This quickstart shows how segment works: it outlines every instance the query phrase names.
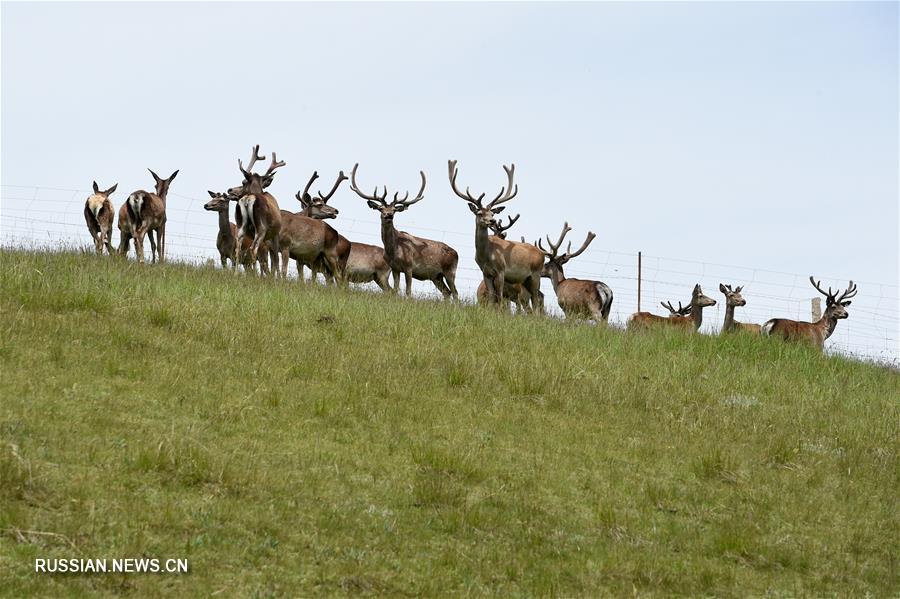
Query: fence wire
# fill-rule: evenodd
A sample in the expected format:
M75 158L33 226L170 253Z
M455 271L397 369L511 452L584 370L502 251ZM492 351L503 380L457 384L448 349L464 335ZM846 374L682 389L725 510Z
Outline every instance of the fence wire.
M817 295L808 282L808 275L671 257L643 254L641 309L664 314L659 301L687 302L694 283L701 282L705 293L718 301L716 306L703 310L703 333L716 334L724 321L725 301L718 289L719 283L742 285L747 306L737 309L735 317L742 322L762 323L773 317L811 320L811 299ZM11 185L3 183L0 195L0 243L7 247L93 245L83 218L84 202L90 190ZM860 288L847 319L841 322L827 343L828 351L896 365L900 364L900 288L896 284L855 280ZM166 258L194 264L219 263L215 240L218 229L217 214L203 211L204 199L171 192L167 207ZM609 322L620 327L637 308L637 255L593 246L566 267L566 276L604 281L614 290L614 300ZM461 295L472 297L483 277L474 260L473 232L450 231L418 225L411 210L400 227L415 235L447 242L460 253L456 284ZM381 245L380 221L373 219L340 218L331 222L347 239ZM551 284L542 282L548 311L559 316ZM416 295L437 296L437 292L429 282L415 282ZM852 277L821 274L821 280L840 284ZM118 232L114 226L113 245L118 246Z

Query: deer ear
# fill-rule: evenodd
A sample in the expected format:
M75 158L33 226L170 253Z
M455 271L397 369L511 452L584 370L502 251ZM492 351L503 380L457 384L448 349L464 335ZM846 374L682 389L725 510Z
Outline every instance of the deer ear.
M380 210L380 208L379 204L371 200L367 200L367 205L372 209L376 210Z
M725 284L720 283L719 288L720 292L724 294L726 293L726 289L724 285Z
M99 193L99 187L95 180L94 182L93 180L93 189L94 193Z
M493 208L492 211L494 214L498 214L501 212L505 210L506 206L499 206L501 207Z
M842 302L841 303L842 306L847 306L851 305L851 301L850 300L847 300Z
M180 168L179 170L174 171L167 180L167 181L171 182L176 177L179 172Z
M150 169L148 167L148 170L154 178L155 181L157 182L161 181L161 180L157 174Z
M208 190L208 193L211 198L215 198L216 197L216 193Z
M408 207L404 204L398 204L394 206L395 213L396 212L401 212L406 210L407 208Z
M117 188L117 183L111 187L104 192L104 194L108 196L115 192Z
M467 205L472 213L477 215L478 213L478 209L474 204L468 203Z

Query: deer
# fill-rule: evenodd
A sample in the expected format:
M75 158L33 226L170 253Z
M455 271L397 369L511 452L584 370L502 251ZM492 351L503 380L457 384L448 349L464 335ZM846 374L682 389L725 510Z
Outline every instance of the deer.
M779 337L786 340L810 343L821 351L824 349L825 340L831 336L837 325L838 320L848 318L849 314L845 308L851 304L850 299L857 294L857 287L852 280L844 291L839 294L832 291L830 287L826 293L819 282L811 275L809 279L814 288L826 297L826 308L820 319L815 322L806 322L787 319L772 319L763 324L761 328L761 335L769 337Z
M589 231L581 247L573 254L570 241L565 252L560 255L558 251L566 236L572 229L566 221L556 244L552 243L548 234L546 238L550 251L544 250L539 238L536 245L547 259L541 275L550 279L557 297L558 304L568 318L575 319L583 317L594 320L598 324L607 324L614 294L608 285L600 281L566 278L562 267L569 261L584 252L597 235Z
M282 259L281 270L281 278L286 278L290 259L297 261L298 271L302 279L302 264L311 266L321 257L329 270L335 273L339 282L343 282L343 269L338 254L338 232L323 221L303 214L280 210L279 215L281 226L277 237L279 250ZM320 212L326 219L336 215L337 211L323 203L315 212ZM308 189L318 176L315 172L305 190L297 193L298 199L308 194ZM347 177L341 172L329 197L334 193L339 183Z
M373 282L384 292L390 291L389 278L392 272L387 262L383 248L368 244L357 242L351 242L342 235L338 234L337 250L339 261L343 266L346 281L353 283L364 283ZM335 218L338 212L335 208L330 211L324 210L298 193L298 199L304 207L303 214L312 218L322 219ZM316 278L318 272L324 272L327 282L332 276L320 256L311 267L312 277ZM303 267L298 261L298 276L303 279Z
M133 192L119 210L119 218L120 240L119 253L123 255L127 254L131 238L134 239L137 258L140 264L144 263L143 243L145 235L150 239L152 263L165 261L166 198L170 185L179 171L173 172L167 179L163 179L150 169L148 169L155 181L155 194L140 190Z
M701 286L698 282L693 289L691 302L682 308L680 301L677 311L670 303L661 303L671 312L669 317L662 317L646 312L638 312L631 315L628 320L626 328L629 332L657 325L664 325L677 327L694 332L699 330L702 323L702 312L703 308L716 305L716 301L703 294Z
M277 278L279 274L280 242L280 235L282 227L282 213L275 197L264 190L272 184L276 170L286 165L285 161L277 161L276 152L272 152L271 162L264 174L253 173L255 162L266 159L259 154L259 144L254 147L247 169L243 167L242 161L238 159L239 169L244 178L242 184L228 190L226 194L229 199L238 203L235 213L237 232L233 261L237 263L245 236L253 237L249 250L251 263L256 262L260 250L268 251L271 263L271 275Z
M420 171L422 184L418 194L411 200L407 191L402 199L396 191L390 204L386 202L388 191L387 186L379 197L377 185L372 194L363 193L357 184L356 176L358 169L358 162L351 171L351 188L356 194L367 202L368 207L380 213L382 239L385 257L393 276L392 291L396 293L399 289L400 272L404 275L406 286L406 296L410 296L412 291L412 279L432 282L444 298L459 299L455 281L459 255L452 247L442 242L418 237L396 229L393 220L396 213L402 212L423 199L426 185L426 178L424 172Z
M506 208L500 204L510 201L517 195L518 187L514 183L515 165L503 166L507 176L507 184L486 206L482 203L485 193L476 198L471 193L467 187L465 193L459 190L456 183L458 172L456 160L448 160L448 172L452 190L457 196L465 201L470 210L475 216L476 225L475 240L475 260L483 274L483 279L493 303L499 306L503 290L507 281L514 284L521 283L530 296L532 312L543 313L543 304L540 294L540 279L544 264L544 256L538 248L526 243L510 241L488 234L489 227L495 216Z
M318 177L318 173L315 171L303 190L298 192L294 195L303 208L299 214L310 219L323 220L336 218L340 211L327 204L343 181L348 178L341 170L330 192L324 196L319 190L318 197L314 197L309 193L309 189ZM322 253L318 253L311 262L307 262L309 256L303 256L296 261L299 280L304 280L303 266L309 266L312 273L312 281L317 281L317 272L323 272L327 283L334 283L334 273L328 267ZM345 271L351 249L351 244L348 240L335 231L337 235L337 244L334 249L336 253L338 270ZM331 234L325 236L330 240ZM333 230L329 225L325 226ZM315 228L316 233L320 230Z
M746 305L746 300L741 296L742 285L732 289L732 285L727 285L720 283L719 288L720 292L724 294L726 298L726 305L725 318L721 332L721 334L726 334L734 332L743 332L756 335L760 334L760 325L754 324L742 323L734 320L734 312L736 307L742 307Z
M93 194L88 197L85 202L84 215L88 229L93 239L97 255L102 255L105 246L109 255L113 255L113 249L111 241L112 228L114 216L114 209L109 197L117 188L117 183L104 191L100 190L97 183L93 180Z
M237 236L237 228L235 224L230 222L228 214L231 201L225 194L207 191L212 199L203 206L206 211L218 212L218 223L219 229L216 240L216 246L219 252L222 268L228 268L228 261L231 261L232 269L237 267L238 262L235 262L235 248ZM250 255L249 250L252 241L245 236L239 257L239 261L243 266L245 270L252 270L252 263L249 259ZM260 254L257 258L262 274L268 274L268 264L264 255Z
M503 299L509 304L515 304L517 312L527 312L531 296L525 289L521 283L515 283L505 282L502 294ZM509 223L505 225L502 224L502 220L493 219L490 228L493 234L503 239L507 238L506 231L519 219L520 213L513 217L509 217ZM479 305L487 305L492 302L492 298L488 292L487 286L482 279L477 289L476 294L477 301ZM525 242L524 237L522 237L522 242ZM541 298L543 301L543 295L541 292Z

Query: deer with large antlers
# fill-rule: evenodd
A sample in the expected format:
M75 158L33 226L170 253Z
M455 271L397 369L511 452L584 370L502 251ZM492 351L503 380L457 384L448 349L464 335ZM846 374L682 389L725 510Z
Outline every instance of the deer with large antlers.
M502 294L503 300L516 306L517 312L522 313L527 312L530 306L531 296L521 283L515 283L505 282ZM493 219L490 228L493 234L503 239L506 239L506 231L512 227L515 222L519 219L520 215L518 214L514 217L509 217L509 224L503 225L501 220ZM476 295L478 304L485 305L492 303L494 298L490 294L483 279L477 288ZM541 292L541 299L543 303L543 295Z
M252 270L253 264L250 260L250 247L252 240L248 237L244 237L243 246L240 252L235 251L237 235L237 228L235 224L230 222L229 217L230 200L225 194L207 191L212 199L204 205L204 209L210 211L218 213L218 223L219 229L216 241L216 246L220 254L220 260L223 268L227 268L229 259L234 270L239 262L246 270ZM262 273L268 275L268 265L267 256L264 252L257 255L257 259ZM239 254L239 261L235 261L235 254Z
M716 305L716 301L703 294L699 283L693 288L691 302L683 308L680 301L677 311L670 303L662 303L670 312L670 317L661 317L648 312L639 312L632 314L627 323L627 330L631 331L643 329L656 325L672 326L696 332L702 324L702 312L703 308Z
M483 205L484 193L475 198L467 187L464 193L458 189L456 181L458 173L456 160L449 160L448 165L448 172L452 190L457 196L466 201L476 220L475 246L475 260L483 274L483 279L494 304L499 305L504 287L506 283L521 283L529 294L531 301L531 310L539 313L543 313L543 304L540 294L540 280L544 262L544 256L538 248L526 243L510 241L488 234L490 226L496 215L506 208L500 204L510 201L517 195L518 187L514 183L515 164L503 167L507 175L507 184L487 205Z
M761 333L765 336L779 337L791 341L798 341L811 343L822 351L826 339L830 337L836 327L838 320L848 318L849 314L845 308L851 304L850 299L857 294L857 287L851 279L847 288L839 294L830 289L826 292L822 289L820 283L810 276L809 280L816 290L826 296L826 308L820 319L815 322L806 322L787 319L771 319L761 326Z
M95 180L93 186L93 194L88 197L85 203L84 214L88 229L94 241L97 254L102 254L104 246L107 250L108 254L113 255L113 249L111 241L112 228L114 216L114 209L109 197L117 188L117 183L104 191L100 190Z
M756 324L744 323L739 322L734 319L734 312L736 307L742 307L746 305L746 300L741 296L742 286L734 287L720 283L719 288L720 292L724 294L726 298L726 305L725 318L721 333L725 334L733 332L743 332L756 335L760 334L760 325Z
M383 291L390 291L389 281L391 270L387 262L383 248L368 244L357 242L351 242L342 235L338 234L337 250L339 261L343 267L346 281L353 283L363 283L374 282ZM337 210L327 206L324 202L319 202L305 194L298 194L298 199L304 207L303 214L309 217L319 219L335 218L339 214ZM315 280L318 272L322 272L330 283L334 276L328 269L321 256L311 267L313 281ZM303 280L303 267L298 261L298 276Z
M279 237L282 227L282 213L274 196L265 190L273 183L275 171L285 165L285 161L278 161L274 151L271 162L264 174L253 173L253 167L258 160L265 160L265 156L259 155L259 145L255 145L247 169L243 167L242 160L238 160L240 173L245 177L241 185L229 189L226 195L232 201L237 201L235 216L237 231L234 261L240 260L237 252L241 251L245 237L252 237L252 242L249 250L251 263L256 262L260 251L269 253L272 276L279 276L279 260L281 252Z
M294 259L297 264L299 278L303 278L302 266L306 265L312 268L315 276L316 264L321 264L342 283L344 279L344 268L350 248L339 248L339 235L336 230L320 219L333 218L339 213L336 209L327 205L328 200L332 197L342 182L348 178L344 173L340 172L330 192L325 196L320 191L314 200L308 191L319 175L315 171L304 189L295 195L303 208L303 212L295 213L281 210L282 228L279 236L282 258L282 276L286 277L289 260ZM342 257L341 251L345 252Z
M458 298L455 280L459 254L450 246L442 242L417 237L396 229L393 222L395 214L406 210L412 205L424 199L426 180L424 172L420 171L422 185L417 195L410 200L408 190L403 198L399 198L399 192L395 192L391 204L386 201L388 190L385 185L383 194L379 195L377 185L372 194L367 194L360 189L356 180L358 162L353 168L351 175L351 189L359 196L367 201L367 205L380 213L382 238L385 256L393 275L393 292L399 290L400 272L404 275L406 286L406 296L411 295L412 279L431 281L445 298Z
M568 261L584 252L596 236L589 230L583 245L573 254L570 241L565 253L559 255L558 251L566 236L572 230L566 221L556 244L552 243L548 234L547 241L550 250L545 250L541 244L541 240L537 240L537 246L547 259L541 275L550 279L557 297L558 304L568 318L577 319L582 317L592 319L598 324L607 324L613 298L613 294L609 286L600 281L566 278L562 268Z
M119 254L127 254L131 238L135 243L135 249L139 263L144 264L143 240L145 236L149 237L152 262L165 262L165 252L166 199L169 187L179 171L175 171L166 179L161 179L153 170L148 169L155 181L155 194L140 190L133 192L119 210L119 219L120 239Z

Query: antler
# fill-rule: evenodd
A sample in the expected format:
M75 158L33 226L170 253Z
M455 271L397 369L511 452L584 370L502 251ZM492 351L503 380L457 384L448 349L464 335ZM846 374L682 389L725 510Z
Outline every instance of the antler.
M259 146L258 144L253 147L253 153L247 169L245 170L240 159L239 160L239 168L246 178L249 178L252 172L253 167L258 160L265 160L265 156L259 155ZM273 157L274 160L274 154Z
M383 206L387 206L386 197L388 192L386 186L384 188L384 193L380 198L378 195L378 187L376 186L372 195L368 195L361 191L357 185L356 180L356 174L358 167L358 163L356 163L352 169L350 181L351 181L351 189L358 195L364 199L378 203Z
M596 236L594 233L589 231L584 242L580 248L575 253L571 253L571 241L567 246L567 250L564 256L566 261L570 260L584 252Z
M499 236L505 239L505 231L511 228L514 224L520 217L520 214L518 214L514 217L509 217L509 223L506 225L502 225L502 218L500 221L493 219L490 226L495 235Z
M314 182L319 176L316 170L312 175L306 185L302 191L298 191L295 195L296 199L303 204L308 194L310 188Z
M482 207L482 200L486 194L482 193L476 200L472 195L468 187L467 186L465 194L459 191L456 184L456 179L458 172L457 161L453 160L448 160L448 166L449 176L452 189L456 195L464 200L473 204L480 208Z
M845 300L854 297L857 293L857 287L855 283L851 280L849 283L848 288L838 297L835 300L836 303L841 303Z
M514 177L515 165L512 163L509 167L503 166L508 178L507 185L506 187L502 187L498 195L488 204L488 208L504 203L512 199L517 195L518 187L513 182Z
M342 182L347 179L347 177L342 170L341 170L332 188L329 193L323 196L320 190L318 193L319 197L326 203L330 200Z
M685 316L690 313L691 309L691 305L685 306L687 307L682 307L682 303L679 300L679 306L677 310L671 305L671 302L660 302L662 306L668 309L672 315Z
M549 252L545 250L541 244L541 240L538 238L537 245L540 250L549 256L553 257L557 257L557 252L568 232L572 231L567 222L565 222L558 241L555 245L550 241L549 235L546 236L547 241L551 251Z
M422 185L416 197L411 200L407 200L409 193L407 189L404 198L398 199L399 192L395 192L392 205L399 205L407 207L423 199L424 199L424 192L426 185L426 178L424 172L420 170L420 174L422 181Z
M266 171L263 177L269 177L273 175L275 170L286 165L286 162L282 161L277 161L276 154L273 150L271 162Z

